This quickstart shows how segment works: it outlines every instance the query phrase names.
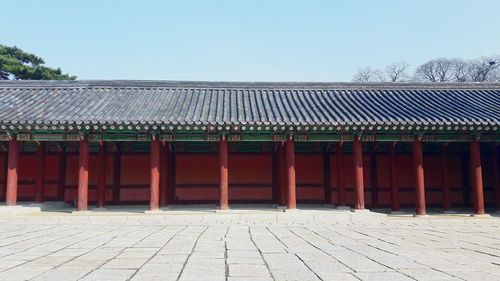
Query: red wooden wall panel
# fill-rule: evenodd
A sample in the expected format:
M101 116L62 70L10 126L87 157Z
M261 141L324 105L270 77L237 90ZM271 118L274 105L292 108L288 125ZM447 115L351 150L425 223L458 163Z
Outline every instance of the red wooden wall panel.
M352 154L344 153L343 170L344 183L346 191L345 193L346 199L346 204L350 205L354 204L355 200L354 185L354 172L353 159ZM368 206L371 204L371 160L369 154L363 154L363 172L365 192L365 202ZM336 155L332 154L330 158L332 195L332 201L334 204L338 204L338 181L337 164Z
M56 182L58 181L59 169L59 156L56 154L49 154L45 156L44 177L45 181Z
M0 154L0 200L5 200L6 176L6 165L7 165L6 161L7 157L6 154Z
M149 155L122 155L121 158L120 185L149 185L150 178L150 159Z
M175 180L176 178L175 195L177 200L185 201L186 200L193 200L214 201L218 199L218 188L219 168L218 155L186 155L178 154L176 157Z
M67 154L66 159L65 193L64 198L65 202L72 202L77 195L78 176L79 164L79 154ZM88 198L89 202L94 202L97 198L97 191L96 189L98 173L98 154L91 154L89 158L89 189ZM112 199L111 189L109 185L113 184L113 154L107 154L106 173L106 183L108 186L106 192L106 200L109 201ZM57 187L54 187L55 194L57 194ZM57 174L59 169L52 172ZM59 157L55 156L56 161L58 161ZM55 179L57 182L57 175Z
M37 171L37 165L36 167L37 162L36 155L32 154L23 154L19 155L18 169L18 173L19 181L22 182L34 182L36 177Z
M78 167L79 163L78 159L78 155L74 154L68 154L66 158L66 186L72 185L76 186L78 183Z
M229 156L229 199L237 201L250 201L255 200L268 201L272 200L272 154L234 154ZM176 196L179 201L216 201L218 197L218 155L194 154L176 154ZM149 154L138 155L121 155L120 202L147 202L149 198ZM310 155L298 154L296 158L297 196L298 201L323 201L324 192L323 183L323 155L319 154ZM427 205L438 206L442 205L442 174L439 154L424 154L424 165ZM413 206L415 201L414 188L413 161L411 154L400 155L396 157L396 169L401 204L408 207ZM19 154L19 199L24 200L32 200L34 196L34 188L36 173L36 154ZM453 206L463 205L462 153L448 153L449 178ZM378 154L376 159L377 167L377 200L379 206L390 206L389 160L387 154ZM59 154L47 154L45 160L45 199L56 198L59 178ZM78 154L68 154L66 162L66 200L71 201L76 194L76 186L78 182ZM485 200L486 204L492 204L494 199L492 190L493 166L491 154L482 153L481 157L483 168L483 177ZM352 154L346 153L344 157L343 169L346 188L346 199L348 204L353 204L354 200ZM89 200L93 202L96 198L98 155L94 153L89 158ZM364 167L365 199L367 205L371 205L371 162L369 154L363 154ZM333 202L337 204L337 178L336 155L332 153L330 160L332 196ZM108 201L112 199L113 171L113 162L114 156L110 153L107 158L107 186L106 197ZM0 155L0 196L4 201L6 155Z
M263 184L272 185L272 156L268 154L258 155L252 154L250 155L229 155L228 165L229 169L229 184Z
M424 176L425 185L426 189L442 189L442 169L441 160L439 155L424 155L424 171L425 175Z
M377 155L377 161L376 159L377 167L377 183L379 188L390 188L390 165L389 156L384 154L385 155Z
M242 201L246 200L251 201L272 201L272 154L237 154L235 155L229 155L228 163L229 171L229 201L233 200Z
M296 155L296 182L299 184L319 184L323 185L323 155Z
M32 154L19 154L18 171L18 200L33 200L35 192L35 181L37 172L36 161L36 155Z
M324 197L324 186L323 155L297 155L295 161L297 190L296 191L297 201L323 201Z
M219 164L217 155L184 155L180 154L176 156L176 183L179 184L206 184L204 183L217 184L218 183L219 171Z

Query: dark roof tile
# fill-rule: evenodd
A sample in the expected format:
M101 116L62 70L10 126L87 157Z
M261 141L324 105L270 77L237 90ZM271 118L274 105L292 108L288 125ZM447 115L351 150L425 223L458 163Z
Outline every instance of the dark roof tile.
M73 124L164 124L207 124L304 125L340 124L353 125L444 125L498 125L500 121L500 84L461 83L427 84L376 83L372 84L338 83L265 83L221 82L146 81L0 81L0 123Z

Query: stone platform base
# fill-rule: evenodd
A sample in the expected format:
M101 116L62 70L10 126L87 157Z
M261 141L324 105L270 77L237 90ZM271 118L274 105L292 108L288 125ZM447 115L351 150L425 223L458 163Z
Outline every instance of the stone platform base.
M11 215L22 214L39 213L41 212L41 208L40 206L36 206L24 205L26 206L20 205L12 206L8 206L2 205L4 206L0 206L0 214L7 214Z

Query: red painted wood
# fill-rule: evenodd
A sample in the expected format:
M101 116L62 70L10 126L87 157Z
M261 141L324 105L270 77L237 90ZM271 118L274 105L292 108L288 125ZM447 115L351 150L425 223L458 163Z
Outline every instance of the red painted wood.
M287 190L286 164L286 149L283 141L279 145L279 167L278 165L279 172L278 170L279 176L279 205L282 206L286 206Z
M30 154L18 153L18 183L29 183L34 185L36 180L38 167L36 154ZM25 196L22 189L18 187L18 199ZM34 200L34 192L30 194L30 200Z
M495 206L497 210L500 210L500 187L499 172L498 155L497 148L497 144L493 142L492 147L492 152L493 150L492 157L492 162L493 171L492 173L493 179L494 197Z
M67 161L67 157L65 149L63 149L60 153L58 161L59 162L58 173L58 185L57 189L58 199L61 200L65 201L66 178L67 177L66 172L67 172L66 167Z
M0 200L5 200L6 191L7 175L8 151L7 153L2 153L2 157L0 157L0 178L2 185L1 183L0 194Z
M142 204L148 204L150 200L150 187L148 186L144 186L142 187L121 187L119 195L119 200L120 204L123 203L128 203L132 202L136 203L139 202Z
M297 154L295 157L296 181L297 185L308 184L316 184L322 186L324 185L324 170L323 155L320 154L312 155ZM321 197L317 199L322 199Z
M169 183L168 174L168 165L167 167L169 156L169 148L168 144L164 142L161 147L160 168L160 206L166 206L168 203L168 181Z
M297 201L300 202L309 203L307 202L316 203L320 203L324 202L324 190L323 186L317 187L319 186L315 186L301 185L302 186L297 185L296 194Z
M426 215L425 187L423 162L422 144L420 140L416 138L413 143L413 159L414 163L415 183L416 205L416 215Z
M232 167L229 171L229 194L228 192L229 201L237 200L258 201L263 201L272 202L273 170L273 158L271 154L238 154L236 155L229 155L228 162L228 167ZM246 190L246 194L241 192L242 188Z
M332 202L331 189L331 160L330 153L328 152L324 152L323 159L323 175L324 199L324 203L327 204L331 204Z
M195 155L177 154L175 158L176 158L176 174L175 176L176 180L176 184L192 184L194 185L199 184L203 185L205 183L218 184L219 170L219 164L218 155Z
M427 154L429 155L424 155L423 164L424 169L425 173L425 185L426 189L442 189L442 180L443 180L441 159L439 154ZM438 203L438 204L442 204L442 197Z
M343 143L337 143L336 146L336 152L337 184L337 189L338 205L341 206L345 206L346 204L346 190L345 185L344 168L343 170L344 164L344 160Z
M9 141L8 162L7 178L6 191L6 206L13 206L17 204L18 177L18 159L19 151L18 142L14 136L12 140Z
M120 171L120 184L124 186L129 185L150 185L150 163L151 159L147 154L141 155L129 155L121 154Z
M364 186L363 169L362 146L361 141L359 136L355 136L353 143L353 159L355 179L355 200L354 209L365 209Z
M391 210L394 211L399 211L400 209L399 186L398 187L397 177L396 154L395 152L396 142L394 142L389 145L389 168L390 178L391 200Z
M261 184L272 185L272 155L268 154L251 154L247 155L241 154L239 155L229 155L228 162L228 166L231 167L229 174L229 188L235 184Z
M36 160L37 166L37 170L35 192L35 199L34 201L38 203L42 203L44 200L44 190L45 168L45 142L44 144L43 142L38 145L37 150Z
M58 180L59 166L59 153L55 154L51 154L45 153L44 158L44 179L45 183L52 182L57 182Z
M272 157L272 203L277 204L279 204L279 166L278 168L279 160L278 162L279 156L279 146L277 143L274 150L273 148Z
M105 207L106 199L105 194L106 196L106 183L107 167L107 163L106 146L105 142L100 142L99 145L99 153L98 176L98 190L97 207Z
M202 187L199 186L195 187L176 187L176 196L178 197L178 201L186 202L190 201L195 202L218 202L219 192L219 187Z
M112 180L113 184L112 197L112 202L117 205L120 200L121 177L122 159L121 153L118 148L119 147L115 146L116 149L115 149L113 157L113 169L109 169L113 171L113 176Z
M370 179L369 183L370 187L370 199L371 199L370 203L372 208L374 208L378 207L378 175L377 158L378 156L376 150L370 154L369 161L370 162L369 169Z
M229 197L232 202L251 202L249 201L258 202L269 202L272 198L272 190L269 185L269 187L259 187L249 186L247 187L229 188ZM231 168L232 171L232 165Z
M441 146L440 157L441 162L442 190L442 194L443 210L450 210L452 205L451 204L451 191L449 182L448 167L448 160L446 150L447 143L442 143Z
M296 184L295 161L295 153L294 144L293 140L290 139L285 142L286 150L286 156L287 178L287 209L296 209Z
M87 210L88 200L88 179L89 175L88 168L89 152L88 145L88 140L85 139L80 141L79 167L79 171L78 194L78 203L77 207L78 211L82 211Z
M219 181L219 166L218 155L194 154L175 154L175 170L173 186L175 186L175 201L196 201L217 202L219 197L218 193ZM202 194L200 191L199 197L195 198L196 194L191 190L203 189L207 188L213 189L213 191L208 194ZM185 197L188 193L190 197Z
M219 143L219 210L228 210L228 185L229 181L228 176L228 153L227 140L223 137Z
M474 213L479 215L484 214L484 203L483 188L482 173L480 153L480 149L479 142L476 140L470 142L470 158L472 181L473 197L473 201Z
M174 149L172 145L168 145L169 150L168 165L169 169L168 170L168 185L167 190L168 198L167 203L171 204L176 202L177 201L176 194L176 169L177 171L176 162L176 154Z
M295 157L296 185L296 200L306 202L324 202L325 194L324 185L325 187L324 155L320 154L307 155L305 154L297 154ZM323 192L316 192L321 191Z
M159 140L155 139L151 141L150 160L150 202L149 206L150 210L154 210L158 209L159 205L159 193L160 171L160 144Z

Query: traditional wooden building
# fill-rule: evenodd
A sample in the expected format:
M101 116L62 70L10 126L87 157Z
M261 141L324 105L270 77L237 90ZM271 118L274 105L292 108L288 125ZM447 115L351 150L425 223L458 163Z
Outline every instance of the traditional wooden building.
M220 210L228 208L228 204L245 203L274 203L296 209L296 202L321 203L358 208L416 208L416 214L424 215L427 207L450 209L455 207L472 208L474 213L483 214L485 207L500 208L500 193L497 143L500 139L500 84L412 84L284 83L185 82L165 81L0 81L0 177L1 185L0 199L8 205L15 205L18 200L41 202L45 200L73 202L77 198L77 210L86 210L89 204L100 206L111 204L149 204L152 210L171 204L218 202Z

